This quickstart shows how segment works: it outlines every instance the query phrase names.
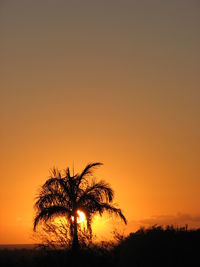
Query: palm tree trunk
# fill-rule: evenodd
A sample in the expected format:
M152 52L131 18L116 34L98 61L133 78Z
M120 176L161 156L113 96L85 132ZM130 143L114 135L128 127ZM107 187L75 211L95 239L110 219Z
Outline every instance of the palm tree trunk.
M72 250L76 252L77 251L79 250L79 243L78 236L77 221L77 215L74 216L73 234L72 249Z

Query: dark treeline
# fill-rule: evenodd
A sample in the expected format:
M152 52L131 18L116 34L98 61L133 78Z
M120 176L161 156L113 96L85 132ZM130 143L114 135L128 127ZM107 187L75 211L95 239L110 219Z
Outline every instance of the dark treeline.
M75 254L70 250L44 250L40 249L28 250L7 250L5 249L0 251L0 266L4 267L15 266L43 267L60 266L109 266L122 266L149 267L153 266L166 267L200 266L200 229L192 230L188 230L187 227L181 228L177 228L170 226L164 228L160 226L154 226L147 229L141 229L134 233L131 233L127 238L120 235L116 235L116 243L103 243L97 246L93 245L86 248L82 248L79 252Z

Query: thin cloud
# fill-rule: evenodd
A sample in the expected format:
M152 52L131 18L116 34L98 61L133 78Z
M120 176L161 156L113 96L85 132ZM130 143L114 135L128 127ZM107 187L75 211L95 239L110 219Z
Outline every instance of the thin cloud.
M175 215L157 215L146 218L140 220L130 221L127 227L126 232L133 232L140 228L141 227L145 227L147 228L154 225L163 225L161 226L172 225L181 227L187 225L188 225L189 228L200 228L200 216L199 214L195 215L193 215L185 213L178 213Z
M179 214L173 215L166 215L152 216L152 217L141 220L140 219L140 223L148 226L156 224L163 225L167 225L174 224L172 225L182 226L187 224L190 227L200 227L200 215L194 215L178 213Z

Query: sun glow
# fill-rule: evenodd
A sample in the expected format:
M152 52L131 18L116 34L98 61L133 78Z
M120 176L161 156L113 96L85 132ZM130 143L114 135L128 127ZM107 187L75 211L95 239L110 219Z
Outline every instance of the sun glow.
M77 215L78 213L77 219L77 223L81 224L82 223L86 220L86 218L84 212L80 210L77 210ZM72 216L72 221L74 221L74 216Z

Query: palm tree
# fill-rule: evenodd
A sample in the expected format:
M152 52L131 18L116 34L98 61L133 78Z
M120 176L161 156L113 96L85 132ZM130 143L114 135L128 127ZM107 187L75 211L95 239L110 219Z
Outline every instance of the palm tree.
M106 211L114 214L118 216L123 220L125 224L127 223L126 219L121 210L112 204L114 195L113 191L109 184L102 180L96 181L92 176L94 168L103 164L98 162L88 164L80 174L76 174L71 176L69 168L65 169L63 174L57 168L52 168L51 175L41 188L35 203L36 215L34 219L34 231L40 221L44 221L44 222L57 216L65 216L69 222L70 228L70 234L72 241L72 248L76 251L79 247L78 228L79 226L77 222L78 215L77 212L79 210L83 211L85 215L87 223L87 229L90 236L92 237L92 231L91 224L93 215L97 213L101 215Z

